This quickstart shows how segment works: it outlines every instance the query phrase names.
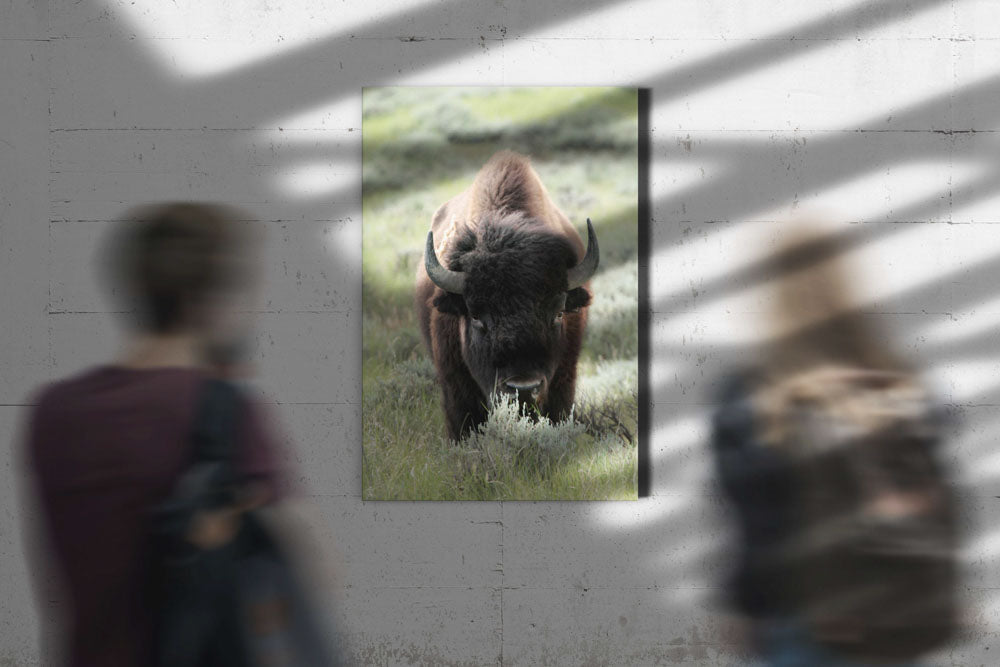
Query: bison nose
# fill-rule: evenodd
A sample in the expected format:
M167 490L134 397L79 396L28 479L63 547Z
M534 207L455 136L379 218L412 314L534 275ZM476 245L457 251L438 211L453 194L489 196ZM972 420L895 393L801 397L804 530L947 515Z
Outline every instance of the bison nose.
M508 391L519 393L536 393L542 384L542 379L520 380L516 380L512 379L505 382L505 385Z

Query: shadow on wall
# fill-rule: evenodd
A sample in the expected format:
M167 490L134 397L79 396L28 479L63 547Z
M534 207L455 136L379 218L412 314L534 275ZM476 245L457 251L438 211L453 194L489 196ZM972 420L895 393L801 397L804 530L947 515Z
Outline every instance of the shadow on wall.
M530 640L512 638L530 624L549 628L537 641L571 646L581 630L564 616L591 619L605 633L602 642L580 642L573 659L642 661L661 654L672 660L706 659L732 640L730 625L705 606L725 568L717 552L722 525L705 449L706 398L718 374L753 354L754 344L703 342L697 326L681 331L684 316L777 277L773 267L754 261L705 279L674 281L677 265L691 242L705 243L805 194L918 161L949 162L954 156L996 146L992 134L946 123L960 110L982 128L1000 121L1000 77L994 76L938 95L857 124L878 131L832 132L804 142L763 137L688 139L659 130L650 145L654 178L661 159L695 167L708 161L721 165L713 178L651 195L650 376L651 498L636 504L501 505L501 549L520 555L522 579L502 573L499 594L510 637L501 636L502 651L514 661ZM346 312L354 301L352 289L360 279L355 245L327 242L322 236L328 228L359 229L358 127L321 132L281 130L281 118L358 95L362 86L385 85L483 48L481 39L433 40L466 4L453 0L386 15L371 25L382 35L399 36L399 44L356 37L366 26L355 27L232 71L194 81L175 75L130 37L133 29L111 19L109 42L53 49L52 72L55 95L73 80L89 82L70 99L56 99L51 112L54 222L110 221L134 203L160 199L217 199L220 191L275 224L297 251L285 271L299 276L276 279L290 291L312 290L304 302L294 295L289 311L277 291L266 307L292 312ZM801 55L807 49L829 48L858 31L883 26L944 1L926 0L886 5L870 2L633 82L650 88L655 119L656 106ZM947 223L953 210L985 200L1000 191L1000 152L994 151L977 177L963 184L939 183L922 199L844 227L846 244L855 248L912 234L914 223L936 219ZM993 299L1000 257L984 256L943 278L960 281L960 289L946 289L931 276L885 298L893 313L940 317ZM535 32L617 3L588 0L567 6L562 3L520 5L518 20ZM922 354L938 362L976 361L994 354L995 328L963 340L921 345ZM340 181L313 194L289 195L280 178L312 163L344 166ZM972 418L1000 402L1000 385L989 383L973 397L952 397L952 408ZM960 445L968 467L993 455L986 443L996 429L985 429ZM570 559L554 555L567 534L589 534L591 542ZM515 588L558 588L539 609L531 609ZM978 498L996 491L996 477L980 476L971 493ZM338 442L343 460L359 460L360 442ZM360 345L360 322L354 321L345 345ZM107 11L103 3L91 2L86 14L96 17ZM311 229L306 243L294 239L299 224ZM977 526L972 540L997 541ZM551 570L542 580L530 573L535 566ZM349 386L342 400L357 401ZM392 530L390 522L369 530ZM996 606L996 596L979 601ZM517 40L510 34L491 41ZM881 312L881 302L865 305Z

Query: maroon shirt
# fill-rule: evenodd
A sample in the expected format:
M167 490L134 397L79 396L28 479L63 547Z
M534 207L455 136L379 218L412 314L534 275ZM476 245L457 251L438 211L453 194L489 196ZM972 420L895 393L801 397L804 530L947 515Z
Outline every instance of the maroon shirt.
M42 511L44 533L65 588L69 624L67 642L69 665L90 667L146 665L152 616L145 586L148 563L147 511L166 496L190 460L192 447L189 437L201 381L209 375L205 370L190 368L133 369L116 366L100 366L38 390L27 424L26 460L34 477L35 489ZM238 465L242 472L261 478L279 495L285 486L278 464L277 443L259 402L250 401L238 434Z

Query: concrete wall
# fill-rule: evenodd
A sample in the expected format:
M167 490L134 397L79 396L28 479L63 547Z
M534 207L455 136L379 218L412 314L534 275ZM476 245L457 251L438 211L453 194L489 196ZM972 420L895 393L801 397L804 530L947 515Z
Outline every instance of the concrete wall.
M92 253L109 223L132 203L186 198L232 201L252 210L270 228L269 277L258 346L260 384L296 443L299 465L321 513L321 537L340 552L344 582L338 617L361 664L730 664L736 629L712 604L724 566L725 521L712 485L706 446L706 398L715 378L760 337L758 314L768 297L751 268L782 220L801 210L820 209L853 225L853 257L867 270L871 316L889 328L966 421L948 450L971 488L967 585L975 632L940 660L948 664L994 664L998 627L996 499L1000 494L998 351L1000 248L1000 4L990 0L909 0L875 3L740 0L415 1L107 0L0 3L0 438L12 441L30 387L107 358L117 349L116 329L93 277ZM360 499L360 87L386 84L491 85L515 84L632 85L652 87L651 250L651 496L635 503L363 503ZM0 664L38 664L38 620L26 576L15 496L16 468L5 454L0 485ZM47 601L42 620L59 606Z

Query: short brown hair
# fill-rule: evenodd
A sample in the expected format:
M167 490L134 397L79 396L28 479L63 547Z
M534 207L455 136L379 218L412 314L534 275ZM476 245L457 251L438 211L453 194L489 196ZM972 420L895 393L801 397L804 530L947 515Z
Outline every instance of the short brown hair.
M110 265L113 281L122 288L139 318L139 327L158 333L172 332L192 324L192 308L213 292L235 286L248 277L247 246L251 235L239 221L242 216L236 209L216 204L192 203L167 203L147 206L133 210L116 238L112 240Z

